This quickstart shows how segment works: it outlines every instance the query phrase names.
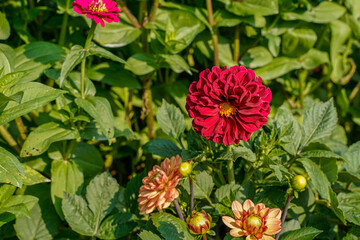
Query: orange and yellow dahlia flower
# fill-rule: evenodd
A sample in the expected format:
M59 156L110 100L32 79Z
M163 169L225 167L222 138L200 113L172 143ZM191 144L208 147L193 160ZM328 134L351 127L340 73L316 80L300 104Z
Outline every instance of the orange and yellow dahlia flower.
M176 157L166 158L161 164L161 166L155 165L152 171L149 171L148 176L144 177L142 181L144 185L140 187L140 190L138 198L139 210L140 208L140 214L148 214L154 211L155 207L159 211L164 208L169 207L172 202L180 195L176 188L182 176L179 170L179 166L182 162L182 158L178 155Z
M234 237L238 237L247 236L245 240L275 240L271 235L275 235L281 231L281 211L279 208L269 209L271 208L266 208L264 204L260 203L256 205L250 200L246 200L242 205L237 201L232 202L232 209L235 219L231 217L227 216L222 217L223 222L230 228L230 235Z

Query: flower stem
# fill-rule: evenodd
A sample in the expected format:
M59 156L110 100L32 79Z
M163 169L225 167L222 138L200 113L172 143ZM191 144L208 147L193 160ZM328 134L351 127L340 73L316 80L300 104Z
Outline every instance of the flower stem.
M226 181L222 172L222 167L220 164L220 168L215 168L215 172L218 174L221 184L224 185L226 184Z
M236 63L238 62L240 49L240 24L235 27L234 38L234 47L233 58Z
M81 63L81 95L82 99L85 99L84 91L85 87L85 73L86 59L86 55L85 57ZM92 21L91 27L88 34L84 47L84 50L85 52L88 51L90 44L94 34L95 28L96 30L97 23L94 21Z
M234 163L232 160L228 160L230 161L227 161L228 178L229 184L235 184L235 180L234 171L233 167Z
M301 71L299 75L299 80L300 96L300 105L303 110L304 108L304 99L305 95L304 93L306 81L307 75L308 74L307 69L306 71L305 69Z
M0 134L9 145L18 153L20 153L20 148L15 140L12 136L7 130L4 126L0 126Z
M20 134L21 139L24 141L25 141L26 137L27 137L25 128L21 117L19 117L15 119L15 122L18 130Z
M207 238L206 233L201 236L203 236L203 240L207 240Z
M214 51L214 64L215 66L219 66L218 45L218 38L217 31L218 30L214 29L215 24L213 14L212 0L206 0L206 4L208 13L208 17L209 23L211 27L212 39Z
M158 8L159 4L159 0L154 0L153 6L151 10L149 21L150 22L152 22L155 18L156 12Z
M125 3L124 4L123 0L118 0L118 2L122 10L128 18L133 25L137 28L141 28L142 27L138 22L137 20L131 12L127 7Z
M284 224L287 213L291 199L292 193L291 191L288 195L287 201L285 206L284 211L281 218L281 227L283 227L283 223ZM274 240L278 240L280 236L280 232L281 233L280 231L276 236L276 239Z
M179 205L178 201L175 199L173 202L175 206L175 207L180 219L184 221L185 221L184 217Z
M194 206L193 185L193 181L191 177L189 177L190 193L190 217L192 217L192 213Z
M68 18L69 18L68 14L67 10L68 11L70 3L70 0L66 0L65 12L64 12L62 24L61 29L58 45L63 46L65 41L66 32L67 30Z

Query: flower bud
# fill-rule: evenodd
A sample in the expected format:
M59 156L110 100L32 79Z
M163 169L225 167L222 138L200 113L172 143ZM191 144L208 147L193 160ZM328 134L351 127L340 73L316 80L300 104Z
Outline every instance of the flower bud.
M305 190L307 183L307 181L305 177L301 175L296 175L296 176L292 178L291 183L292 186L294 190L299 191L300 191L300 192Z
M196 235L201 234L203 235L207 233L208 230L210 230L211 224L212 219L211 216L204 211L200 212L193 211L192 216L193 217L188 216L187 221L187 225L191 233Z
M179 170L181 174L185 177L189 176L191 174L193 167L191 163L187 162L182 162L180 165Z

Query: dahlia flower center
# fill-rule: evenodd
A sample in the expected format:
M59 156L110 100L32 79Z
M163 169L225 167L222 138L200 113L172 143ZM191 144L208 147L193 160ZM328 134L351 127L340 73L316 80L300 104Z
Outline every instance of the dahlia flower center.
M92 12L97 12L101 13L108 12L107 7L106 9L106 4L101 0L93 0L89 5L89 10L94 11Z
M249 230L251 229L256 230L260 229L260 228L262 225L262 221L260 217L258 216L252 215L250 216L246 219L245 224L249 229Z
M219 112L221 116L225 115L227 117L231 116L229 115L234 115L236 112L236 108L229 103L227 102L225 102L220 104L220 108L221 110Z

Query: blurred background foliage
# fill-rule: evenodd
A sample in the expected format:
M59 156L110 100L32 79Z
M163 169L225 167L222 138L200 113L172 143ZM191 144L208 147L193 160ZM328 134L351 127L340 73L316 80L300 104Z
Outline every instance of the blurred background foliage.
M119 23L107 23L103 29L99 25L95 31L94 41L105 53L88 56L86 68L85 89L86 101L80 98L80 66L66 65L70 53L79 45L83 47L91 21L72 11L72 0L3 0L0 4L0 88L1 160L0 180L9 184L0 185L0 237L5 238L38 239L79 239L78 233L89 236L89 232L71 231L66 222L70 223L60 205L65 194L81 193L95 175L108 169L121 187L111 181L109 175L100 175L107 184L99 187L119 188L117 202L112 208L123 214L118 218L111 216L106 219L116 218L117 223L126 225L116 237L136 238L135 216L124 212L136 213L136 197L143 171L151 169L153 165L168 154L163 152L164 144L173 153L180 150L167 142L148 142L152 139L171 139L159 126L156 116L163 99L179 108L185 116L186 132L180 137L195 139L185 107L189 84L198 78L199 72L214 65L223 66L243 65L253 70L273 92L270 118L274 118L280 107L285 107L301 122L305 111L318 102L333 98L338 115L338 123L336 129L327 142L331 150L339 154L349 151L347 147L360 139L360 77L359 73L360 51L360 0L321 1L317 0L213 0L211 10L204 0L141 0L117 0L121 11ZM318 239L340 239L351 227L332 222L333 218L319 214L310 220L314 225L326 224L330 232L320 235ZM353 174L348 174L345 182L354 187L360 182L358 160L354 160ZM60 88L62 69L67 69L69 73ZM359 228L352 228L347 239L355 236ZM100 238L114 238L104 230ZM359 223L359 214L352 221ZM112 211L107 211L100 221ZM68 205L72 198L66 197Z

